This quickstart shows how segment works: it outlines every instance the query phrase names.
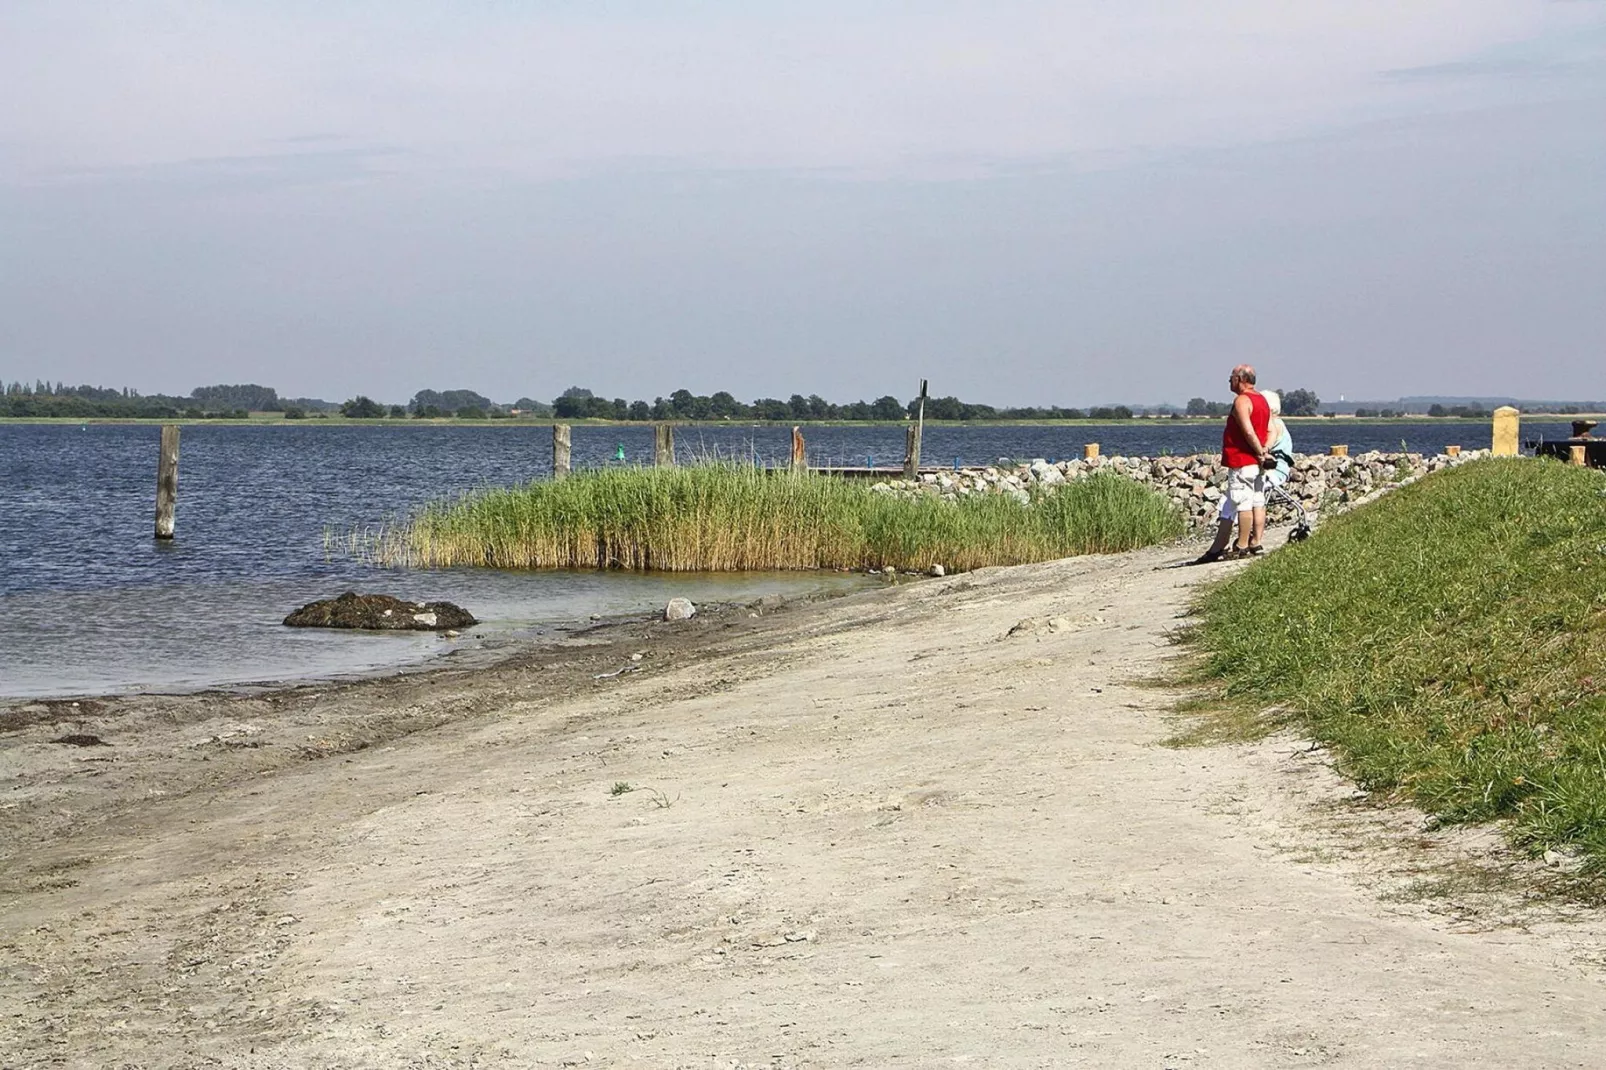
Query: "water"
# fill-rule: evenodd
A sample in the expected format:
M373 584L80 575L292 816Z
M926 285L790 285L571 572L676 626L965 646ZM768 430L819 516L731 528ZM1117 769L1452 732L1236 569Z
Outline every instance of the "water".
M813 574L651 575L473 570L387 571L325 555L324 532L371 527L442 496L549 475L550 428L496 423L481 427L185 426L182 441L176 541L164 544L151 539L158 432L155 426L0 425L0 697L200 687L377 670L424 660L450 646L428 633L372 635L284 628L283 615L306 602L353 589L462 603L486 623L474 632L495 641L605 616L647 612L677 594L699 601L745 601L772 593L801 593L860 582L852 577ZM1212 426L1136 421L1108 426L931 427L925 432L926 463L986 464L1002 457L1080 457L1083 442L1098 441L1107 455L1213 450L1221 432ZM1324 451L1329 442L1346 441L1354 453L1373 448L1435 450L1453 441L1470 449L1489 445L1488 425L1431 423L1370 426L1324 423L1295 428L1298 449ZM815 465L901 464L905 435L899 426L806 427L810 459ZM736 457L783 464L790 454L790 429L736 425L677 429L678 455ZM575 426L572 450L576 467L612 465L621 445L628 464L651 463L652 429ZM1524 426L1525 436L1565 437L1566 424Z

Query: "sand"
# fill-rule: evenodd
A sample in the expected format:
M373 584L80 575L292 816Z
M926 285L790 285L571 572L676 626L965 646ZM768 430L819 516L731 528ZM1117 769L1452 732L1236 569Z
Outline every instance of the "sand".
M610 627L500 664L247 696L205 695L11 707L0 724L0 1067L139 1067L1298 1067L1606 1067L1606 926L1596 914L1528 900L1519 892L1536 867L1510 858L1490 833L1425 831L1420 815L1363 798L1319 750L1286 735L1251 745L1169 748L1177 691L1162 685L1194 585L1238 566L1172 569L1174 548L905 583L832 601ZM49 743L64 733L101 736L104 748Z

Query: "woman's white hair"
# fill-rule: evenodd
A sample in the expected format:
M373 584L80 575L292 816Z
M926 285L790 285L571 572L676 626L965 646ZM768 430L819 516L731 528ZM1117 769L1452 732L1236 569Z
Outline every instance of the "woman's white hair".
M1273 416L1278 416L1281 412L1281 405L1280 396L1277 391L1269 390L1261 392L1267 403Z

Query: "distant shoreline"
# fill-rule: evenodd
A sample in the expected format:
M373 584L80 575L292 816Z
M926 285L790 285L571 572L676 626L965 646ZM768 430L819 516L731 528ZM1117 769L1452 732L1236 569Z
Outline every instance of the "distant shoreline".
M81 417L6 417L0 417L0 425L142 425L302 427L461 427L516 428L549 427L559 423L575 426L646 428L662 423L685 427L900 427L910 421L840 420L805 421L721 420L674 420L536 419L390 418L354 419L338 416L290 419L263 416L246 419L223 418ZM1223 417L1139 417L1123 420L925 420L927 427L1071 427L1220 426ZM1366 417L1340 416L1284 417L1295 426L1379 426L1433 423L1452 425L1489 425L1490 418L1443 416ZM1606 420L1606 413L1523 413L1522 418L1552 422L1597 418Z

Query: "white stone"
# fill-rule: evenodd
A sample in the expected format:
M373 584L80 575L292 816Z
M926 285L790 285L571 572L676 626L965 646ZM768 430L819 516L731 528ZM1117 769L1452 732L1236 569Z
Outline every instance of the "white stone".
M666 606L664 616L665 620L674 621L688 619L694 616L697 611L696 606L688 599L681 597L670 599Z

